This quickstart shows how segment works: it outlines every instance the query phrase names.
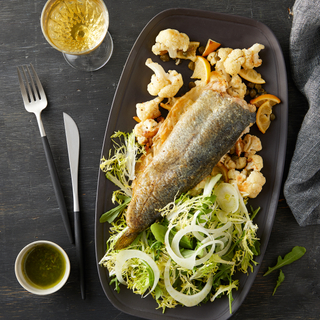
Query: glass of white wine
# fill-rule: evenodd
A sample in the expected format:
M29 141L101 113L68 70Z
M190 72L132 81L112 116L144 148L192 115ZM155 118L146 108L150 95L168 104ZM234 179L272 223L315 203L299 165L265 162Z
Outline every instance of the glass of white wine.
M41 18L41 26L44 36L51 46L63 53L64 57L68 64L77 69L85 71L94 71L99 69L105 65L109 60L113 51L113 42L110 33L108 32L109 22L109 16L107 8L103 0L48 0L42 11Z

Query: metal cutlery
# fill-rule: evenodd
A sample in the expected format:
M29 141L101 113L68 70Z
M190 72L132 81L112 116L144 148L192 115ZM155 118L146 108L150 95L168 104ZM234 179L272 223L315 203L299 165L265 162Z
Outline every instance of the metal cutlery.
M82 242L82 237L80 216L80 212L78 192L78 176L79 160L80 140L79 131L76 124L72 118L67 114L63 113L68 153L69 160L73 194L74 214L74 220L75 240L76 252L79 266L80 282L81 295L82 299L85 299L85 290L84 267L83 249Z
M26 66L19 67L17 68L21 92L25 108L29 112L35 114L39 128L42 141L54 189L58 204L62 217L70 242L73 243L73 235L70 224L65 202L57 172L50 147L43 125L41 118L41 111L47 107L47 99L44 90L33 66L30 63L30 68Z

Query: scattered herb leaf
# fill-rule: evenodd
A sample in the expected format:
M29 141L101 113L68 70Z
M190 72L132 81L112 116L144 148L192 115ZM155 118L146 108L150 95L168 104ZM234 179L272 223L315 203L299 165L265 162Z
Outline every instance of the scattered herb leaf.
M293 250L284 256L283 260L281 256L278 256L278 260L276 265L273 267L269 267L268 271L262 276L265 276L269 274L273 271L291 263L299 259L305 254L306 250L304 247L298 246L296 246L292 249Z
M275 287L272 295L274 295L277 289L281 284L284 280L285 278L285 276L281 269L280 268L280 272L278 278L277 283Z

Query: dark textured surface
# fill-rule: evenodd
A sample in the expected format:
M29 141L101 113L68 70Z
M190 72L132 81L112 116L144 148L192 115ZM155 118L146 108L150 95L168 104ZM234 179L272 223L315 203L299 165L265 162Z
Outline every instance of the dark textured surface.
M99 160L104 133L113 96L126 59L136 38L149 20L163 10L175 7L185 7L234 14L255 19L264 23L272 30L279 41L287 64L289 91L289 118L287 156L284 178L286 178L297 135L308 104L292 82L289 60L289 37L292 21L291 10L294 0L262 0L229 1L207 0L192 1L164 0L160 2L144 0L134 1L106 1L110 16L110 29L114 42L114 54L105 68L93 73L79 72L69 67L60 53L51 48L42 36L39 22L41 11L46 1L23 1L14 0L1 2L0 19L0 90L1 94L0 103L0 270L0 319L137 319L115 309L106 298L99 282L94 255L94 209ZM287 205L281 192L275 221L269 244L257 277L247 298L232 319L319 319L320 309L320 290L318 264L320 249L320 230L318 226L299 227ZM16 65L32 63L37 71L48 97L49 104L42 117L59 175L70 216L72 211L72 198L70 174L64 132L62 112L67 112L77 123L81 137L80 168L79 185L86 265L87 299L81 300L75 249L68 241L54 194L35 117L25 111L19 89ZM69 280L64 288L51 296L39 297L24 291L15 278L13 266L16 256L22 247L37 239L51 240L62 246L70 257L72 268ZM277 277L277 273L262 277L268 266L275 265L278 254L283 256L296 245L305 246L307 251L303 258L283 268L286 278L273 297L272 293Z

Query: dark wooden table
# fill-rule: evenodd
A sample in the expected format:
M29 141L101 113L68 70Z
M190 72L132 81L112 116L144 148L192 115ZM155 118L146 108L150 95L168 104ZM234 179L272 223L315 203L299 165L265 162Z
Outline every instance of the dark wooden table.
M106 1L110 15L110 29L114 42L114 53L108 64L101 70L91 73L77 71L68 66L60 53L49 46L41 32L39 20L45 0L24 1L20 0L11 0L1 2L0 20L0 179L0 319L136 319L115 309L105 296L98 278L94 250L94 221L96 188L101 148L108 115L117 84L128 54L135 40L145 25L154 15L168 8L181 7L201 9L253 18L267 24L279 40L287 65L289 89L289 118L287 156L283 181L286 179L298 132L308 106L306 100L297 90L291 77L289 54L289 36L293 17L290 11L295 0L232 0L226 1L204 0L164 0L160 1L138 0ZM267 251L254 284L244 303L234 315L232 319L320 319L320 286L319 282L320 226L299 227L294 218L281 192L275 221ZM73 206L70 175L64 131L62 112L72 115L79 128L81 137L80 179L79 183L86 266L87 299L83 301L80 296L75 248L68 240L53 191L35 117L25 111L19 89L16 66L30 63L34 64L47 94L49 104L42 117L60 178L68 209L71 214ZM16 256L22 247L31 242L40 239L52 240L62 246L71 258L72 270L68 282L59 292L49 296L35 296L24 290L17 281L14 274L14 264ZM286 278L273 297L272 293L278 274L262 277L268 267L275 264L278 256L285 254L297 245L306 247L307 253L303 258L284 268Z

